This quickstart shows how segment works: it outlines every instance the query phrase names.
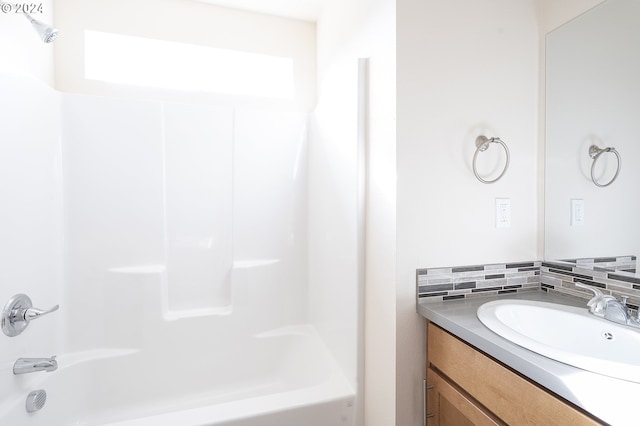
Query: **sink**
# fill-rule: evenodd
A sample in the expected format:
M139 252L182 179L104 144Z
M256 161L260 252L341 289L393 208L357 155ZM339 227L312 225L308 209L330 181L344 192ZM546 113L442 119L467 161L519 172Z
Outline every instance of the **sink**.
M520 346L549 358L587 371L634 382L640 383L640 331L589 314L588 309L545 302L509 299L489 302L480 306L477 311L477 316L482 323L498 335Z

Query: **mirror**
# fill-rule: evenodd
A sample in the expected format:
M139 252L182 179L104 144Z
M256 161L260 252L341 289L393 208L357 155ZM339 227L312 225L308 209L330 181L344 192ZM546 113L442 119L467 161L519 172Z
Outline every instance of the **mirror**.
M606 0L578 17L549 33L546 42L546 131L545 176L545 258L549 260L587 259L600 258L596 265L616 268L633 272L635 268L635 258L628 257L614 262L612 257L640 253L640 142L640 24L640 0ZM618 167L618 161L614 152L604 152L594 161L589 155L589 149L593 144L601 148L614 147L620 156L620 173L609 186L598 187L592 180L591 173L599 184L607 184L614 176Z

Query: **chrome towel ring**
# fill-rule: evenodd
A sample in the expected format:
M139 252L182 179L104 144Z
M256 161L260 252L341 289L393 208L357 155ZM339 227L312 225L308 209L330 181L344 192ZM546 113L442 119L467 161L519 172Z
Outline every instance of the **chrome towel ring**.
M591 178L594 184L599 187L604 187L608 186L616 180L620 171L621 167L621 158L619 154L615 148L611 147L604 148L602 149L595 145L591 145L589 148L589 155L593 160L591 168ZM596 163L599 157L606 152L611 152L616 155L617 161L617 168L614 176L608 183L602 184L598 182L594 175L594 171Z
M477 137L475 142L476 148L473 158L473 171L477 179L481 182L487 184L493 183L499 180L505 173L509 165L510 161L510 155L509 150L505 143L499 138L493 137L488 139L485 135L481 135ZM491 143L497 143L501 145L504 149L506 154L506 162L504 168L498 177L492 180L485 180L478 174L476 166L476 162L478 153L486 151Z

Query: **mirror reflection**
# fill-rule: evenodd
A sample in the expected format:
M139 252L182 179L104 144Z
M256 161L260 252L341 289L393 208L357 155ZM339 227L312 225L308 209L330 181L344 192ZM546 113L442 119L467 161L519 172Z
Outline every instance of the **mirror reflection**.
M638 189L640 178L640 25L636 22L640 16L640 0L607 0L582 15L548 34L546 52L546 115L545 192L545 258L551 260L580 260L596 266L635 272L636 255L640 252L640 196ZM588 154L593 145L605 150L594 159Z

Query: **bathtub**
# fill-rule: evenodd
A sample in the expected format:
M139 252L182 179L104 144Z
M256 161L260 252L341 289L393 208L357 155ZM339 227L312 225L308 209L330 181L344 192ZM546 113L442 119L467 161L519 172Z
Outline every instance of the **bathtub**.
M273 330L245 338L229 337L210 339L204 334L187 346L172 336L146 343L145 350L133 348L95 350L58 355L59 370L49 373L41 372L11 377L13 392L0 402L0 424L27 426L99 426L261 426L308 425L315 426L352 425L355 413L355 393L312 326L302 325ZM37 413L27 413L24 406L26 395L34 389L46 389L47 404Z

